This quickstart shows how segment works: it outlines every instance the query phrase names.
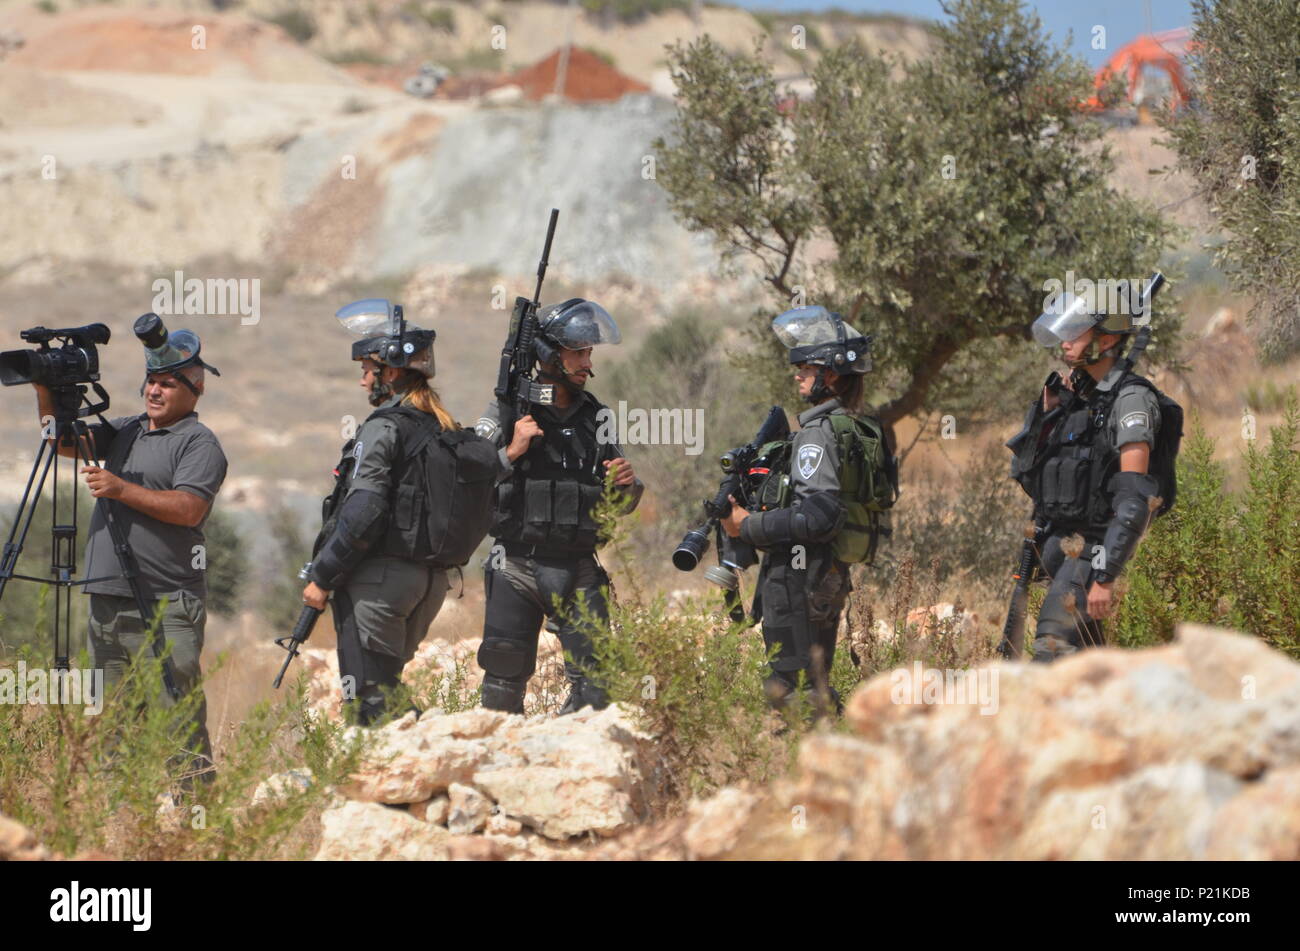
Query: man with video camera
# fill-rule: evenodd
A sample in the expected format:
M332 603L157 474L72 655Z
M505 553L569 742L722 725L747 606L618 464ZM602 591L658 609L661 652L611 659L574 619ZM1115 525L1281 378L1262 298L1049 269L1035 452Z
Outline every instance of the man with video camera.
M89 596L89 648L92 666L103 669L106 688L119 681L134 657L149 646L148 626L153 616L142 619L105 519L103 506L111 504L137 567L136 579L148 607L156 611L158 601L166 601L159 632L170 647L170 662L176 687L182 696L198 686L206 617L205 548L203 526L227 472L227 460L215 435L199 421L195 407L204 390L205 369L220 374L201 359L199 335L185 329L168 333L156 315L147 313L136 321L135 330L145 347L144 413L89 426L94 443L87 455L105 462L103 466L87 465L80 469L91 495L100 500L92 514L85 555L85 589ZM211 776L211 749L206 724L206 702L201 692L185 754L192 775ZM49 387L34 381L42 424L56 415L56 402ZM76 447L61 444L58 454L77 459Z

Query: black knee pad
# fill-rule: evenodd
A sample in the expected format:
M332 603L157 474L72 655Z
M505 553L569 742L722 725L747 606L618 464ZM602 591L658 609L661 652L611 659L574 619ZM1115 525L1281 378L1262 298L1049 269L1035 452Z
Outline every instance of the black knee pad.
M476 656L479 665L485 672L498 678L510 680L519 679L526 681L532 674L535 666L535 647L517 638L505 637L498 634L486 634Z

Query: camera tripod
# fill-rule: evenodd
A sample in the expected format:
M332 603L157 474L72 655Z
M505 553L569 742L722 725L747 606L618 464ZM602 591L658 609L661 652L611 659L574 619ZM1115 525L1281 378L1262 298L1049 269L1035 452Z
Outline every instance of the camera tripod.
M72 587L107 580L113 576L76 580L76 542L78 529L77 466L94 464L94 439L84 418L93 414L108 426L102 414L110 406L107 392L96 382L90 384L102 402L91 404L84 385L76 384L49 387L56 407L52 418L44 420L41 441L0 560L0 599L10 578L55 585L53 633L55 669L66 672L70 667ZM173 701L181 699L169 657L164 659L160 633L139 583L137 562L124 530L115 518L114 503L101 497L94 504L102 514L125 578L130 589L155 658L161 659L163 682ZM51 467L53 471L50 579L17 574L15 570ZM74 447L72 485L69 520L60 520L59 447Z

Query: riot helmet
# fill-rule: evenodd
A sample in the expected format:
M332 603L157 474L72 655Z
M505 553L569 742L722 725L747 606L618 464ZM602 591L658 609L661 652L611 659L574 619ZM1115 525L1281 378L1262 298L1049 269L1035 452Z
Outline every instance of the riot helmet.
M846 323L840 315L818 305L797 308L784 312L773 320L772 327L783 345L788 348L790 364L805 364L825 366L841 375L866 374L872 367L869 352L872 337L863 335Z
M1090 330L1095 329L1098 335L1112 334L1124 337L1134 333L1139 329L1133 313L1143 314L1146 305L1126 280L1116 296L1118 305L1113 313L1108 312L1105 302L1094 292L1079 294L1072 290L1064 290L1053 296L1042 313L1035 321L1031 329L1034 339L1046 349L1055 349L1066 343L1076 340ZM1105 358L1119 356L1121 343L1101 351L1094 339L1078 366L1091 366Z
M372 298L354 302L339 309L335 315L346 330L363 337L352 345L352 361L371 359L382 366L415 371L426 381L434 377L435 365L432 345L437 333L406 322L402 307L383 299ZM374 375L369 400L372 405L379 406L398 392L392 384L382 382L382 372Z
M601 344L617 344L621 342L621 334L611 315L599 304L580 298L572 298L560 303L539 309L538 333L534 340L534 352L544 375L555 376L555 368L559 368L559 378L572 389L582 387L573 383L563 369L560 350L583 350Z
M395 305L385 299L367 299L354 302L338 310L336 317L345 328L363 338L352 345L352 360L356 361L369 358L385 366L414 369L427 379L434 377L435 367L432 346L437 333L406 322L401 305Z

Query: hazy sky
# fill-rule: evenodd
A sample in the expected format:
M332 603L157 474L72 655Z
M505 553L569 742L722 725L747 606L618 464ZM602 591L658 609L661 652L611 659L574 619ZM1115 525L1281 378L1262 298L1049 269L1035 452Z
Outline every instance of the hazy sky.
M1067 33L1073 31L1071 50L1095 67L1101 65L1117 49L1148 29L1158 31L1191 25L1191 0L1085 0L1078 2L1063 0L1030 0L1026 5L1036 10L1045 27L1058 42L1063 42ZM825 3L814 0L731 0L749 9L788 11L825 9L833 6L856 12L891 12L929 19L937 19L943 16L939 0L831 0ZM1094 25L1103 25L1106 31L1107 50L1099 51L1090 48Z

